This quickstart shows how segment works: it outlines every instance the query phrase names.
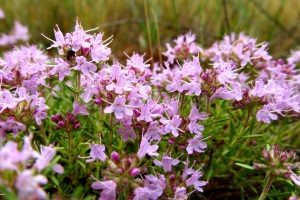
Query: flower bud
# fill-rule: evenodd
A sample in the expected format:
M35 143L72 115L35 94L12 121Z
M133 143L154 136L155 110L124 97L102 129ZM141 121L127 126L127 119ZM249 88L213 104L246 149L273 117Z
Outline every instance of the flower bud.
M61 119L60 115L56 114L57 115L52 115L51 118L52 121L58 123Z
M175 142L173 138L169 138L168 141L169 144L174 144L174 142Z
M57 124L58 129L59 128L63 128L65 125L64 121L59 121Z
M176 178L174 174L171 174L169 177L170 182L176 181L175 180Z
M96 98L94 101L95 104L100 105L102 103L102 99L99 97L100 98Z
M254 169L258 170L265 169L266 169L267 166L265 164L255 163L254 161L253 165Z
M269 153L265 148L262 152L262 154L265 160L270 160L270 154Z
M120 155L115 151L114 150L111 154L111 160L113 160L115 162L119 162L120 160Z
M288 156L286 152L283 152L280 156L280 162L282 162L282 163L286 161L288 158Z
M131 175L129 176L135 177L140 174L140 169L138 168L133 168L131 169L129 174Z
M79 129L80 127L80 122L78 122L72 127L75 129Z

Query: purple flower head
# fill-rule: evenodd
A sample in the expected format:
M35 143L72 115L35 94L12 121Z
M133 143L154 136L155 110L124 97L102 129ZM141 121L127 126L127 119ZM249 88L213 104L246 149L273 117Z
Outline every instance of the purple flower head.
M133 69L135 71L139 73L142 73L151 65L144 63L144 56L142 56L138 54L134 53L127 61L127 66L129 69Z
M165 179L161 174L158 179L156 176L150 175L146 175L146 179L144 183L144 187L139 187L134 190L134 196L133 200L152 200L157 199L162 195L165 188L166 188L166 184Z
M56 151L53 147L47 146L41 146L41 153L38 157L35 163L34 167L35 167L40 171L47 167L50 163L54 157L56 153Z
M120 134L124 142L128 141L129 139L133 139L133 141L136 137L136 134L133 128L131 127L133 126L127 125L126 125L122 127L117 130L117 133Z
M272 119L273 120L277 120L278 118L278 116L272 112L272 109L270 105L264 105L262 109L261 109L257 112L256 117L258 121L261 121L265 123L270 123Z
M59 81L63 81L63 78L64 80L65 76L69 76L71 73L69 66L69 63L65 62L63 59L59 58L57 58L56 60L55 58L56 65L51 69L50 73L51 75L58 74L59 78Z
M294 183L295 184L300 187L300 176L299 176L290 170L290 178Z
M167 51L163 53L168 59L169 64L173 64L176 58L177 59L184 59L192 56L198 54L201 50L201 49L195 42L196 38L195 35L190 32L187 33L187 34L179 36L178 38L174 40L175 46L173 47L169 44L167 42L166 48L167 46Z
M194 151L200 153L204 152L204 150L207 146L207 144L202 141L202 135L195 135L194 138L188 140L188 144L186 148L186 149L188 153L189 154L193 154Z
M217 80L222 84L232 83L237 77L238 75L239 74L235 73L235 69L234 71L235 66L231 64L233 63L228 62L224 62L222 59L220 62L214 64L214 68L216 69L218 74L217 76Z
M157 121L153 121L155 122L150 122L146 132L144 136L147 140L155 140L160 141L161 139L161 135L164 134L163 126L160 126L159 122Z
M52 168L53 171L59 174L63 174L64 173L64 169L62 165L58 164L55 164Z
M178 159L174 159L171 157L165 155L163 156L161 161L155 159L154 162L154 164L158 166L163 167L164 171L167 172L171 172L172 170L172 166L176 166L179 162L179 160Z
M218 88L214 94L212 95L210 99L212 100L216 98L219 98L227 100L234 100L238 101L242 100L243 95L240 83L236 82L233 82L230 87L226 85L226 86Z
M254 86L252 90L250 90L250 94L253 96L262 97L265 95L264 82L260 79L256 81Z
M159 147L158 145L151 145L149 141L143 136L141 142L140 147L137 153L139 159L141 159L147 154L151 156L156 156L158 155L157 151Z
M97 63L103 61L105 61L109 59L109 55L111 54L111 49L107 47L107 44L99 43L99 41L96 41L98 42L93 44L93 48L91 50L91 57L93 61Z
M22 158L20 152L19 152L17 143L10 141L8 141L0 150L0 171L3 170L15 170L19 169L17 167L18 162L20 162Z
M126 116L131 116L133 115L133 111L126 105L125 106L126 100L124 96L117 96L115 99L113 104L109 106L108 106L104 109L104 113L114 113L116 118L118 119L122 119Z
M45 192L40 186L41 185L43 185L47 183L47 178L41 175L33 175L33 171L31 170L25 170L19 173L16 181L15 186L17 188L18 194L18 199L22 200L33 199L46 199L47 197L46 193Z
M186 94L189 95L193 95L193 94L197 96L199 96L201 93L201 87L200 89L201 83L198 82L198 80L191 80L191 82L186 82L181 86L183 87L181 87L183 91L187 91Z
M87 115L89 114L87 110L86 106L78 104L77 102L74 102L73 107L73 115L77 116L78 115Z
M20 130L21 131L25 131L26 130L26 126L23 124L19 122L15 121L16 120L12 117L8 117L6 121L0 121L0 138L2 134L3 137L5 133L12 132L14 136L18 134Z
M188 195L186 193L186 188L184 187L177 187L175 191L174 198L172 199L177 200L186 200L188 199Z
M178 130L180 129L178 129L181 124L182 120L179 115L174 115L172 119L165 119L163 118L159 121L164 125L164 129L166 133L172 133L173 136L176 137L179 135Z
M155 118L160 116L160 112L155 112L160 110L160 106L155 102L151 99L149 99L146 104L142 104L141 107L141 111L139 117L137 119L138 121L142 121L143 120L147 122L152 122L154 118Z
M103 145L95 144L94 143L91 147L90 155L88 160L85 161L88 162L94 162L96 160L101 160L103 162L105 161L107 157L104 151L105 151L105 146Z
M95 72L97 70L97 66L96 65L92 63L87 61L85 57L81 56L77 56L79 57L76 57L76 61L77 65L73 68L75 69L82 72L85 75L90 75L90 73Z
M189 118L190 122L191 121L206 120L208 118L207 113L203 112L200 113L195 105L193 104L190 111Z
M184 90L182 86L182 79L179 75L175 75L175 77L173 77L172 83L171 81L169 85L167 85L166 90L170 92L175 92L177 91L181 93Z
M109 180L107 181L99 181L92 183L91 187L95 190L101 190L101 192L99 200L115 200L116 198L116 194L117 184L113 181Z
M201 134L204 129L204 126L199 124L195 121L191 121L188 125L189 126L187 126L190 132L192 133L199 134L197 135Z
M197 57L193 56L193 58L190 62L190 60L185 60L183 66L182 65L182 70L183 76L200 76L201 71L202 73L202 68L199 61L199 57Z
M202 181L198 180L202 177L202 173L199 171L194 171L189 178L185 181L187 187L188 186L193 186L197 191L202 192L203 192L203 191L202 187L206 185L207 183L206 181Z
M0 93L0 113L6 109L8 108L9 109L13 109L18 104L19 100L20 99L15 98L11 92L7 90L1 90Z

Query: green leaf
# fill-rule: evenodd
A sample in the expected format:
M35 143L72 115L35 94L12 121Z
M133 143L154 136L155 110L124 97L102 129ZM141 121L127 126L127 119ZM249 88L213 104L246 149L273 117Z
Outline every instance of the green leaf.
M53 174L50 178L55 185L59 188L60 186L59 187L59 182L55 176Z
M251 166L246 164L240 163L236 163L234 164L243 168L249 169L250 170L254 170L254 167Z

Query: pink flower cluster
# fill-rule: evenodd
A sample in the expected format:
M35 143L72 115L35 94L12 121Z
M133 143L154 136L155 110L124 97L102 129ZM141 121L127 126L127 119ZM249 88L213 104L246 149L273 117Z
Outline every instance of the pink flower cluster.
M56 150L50 146L41 146L40 152L35 151L31 145L31 137L25 137L24 140L23 148L19 150L17 142L8 141L5 145L0 148L0 183L4 185L12 190L17 190L18 199L22 200L29 199L46 199L47 196L46 193L40 186L47 183L47 178L40 174L50 163L56 154ZM4 175L9 171L17 177L14 179L6 179ZM61 168L60 164L56 164L54 169L57 168ZM34 163L32 163L32 159L35 159ZM62 173L62 170L57 172Z
M56 152L52 147L42 146L41 153L34 151L30 144L29 138L25 137L23 150L18 150L16 142L6 141L5 135L9 133L30 132L30 126L40 127L47 118L47 110L54 111L46 105L44 88L58 94L64 85L72 95L67 101L73 108L72 112L63 112L51 116L51 120L57 130L68 133L70 161L72 154L71 133L82 129L79 116L97 114L105 122L110 129L109 141L103 139L103 132L99 137L99 142L86 141L90 148L89 155L80 157L86 159L86 165L99 164L102 169L91 186L94 190L100 190L100 200L116 200L126 184L127 199L186 199L194 191L202 192L207 182L202 180L202 164L197 161L207 147L204 135L203 121L211 117L210 106L219 99L228 101L236 108L244 108L255 113L256 119L265 123L270 123L280 117L299 116L300 109L299 84L300 77L296 69L298 58L295 52L287 61L273 58L267 51L267 43L256 44L256 40L242 34L225 36L223 40L215 43L205 50L197 44L195 35L191 33L177 37L173 44L167 44L166 62L150 66L144 55L134 53L123 62L111 58L111 50L108 46L112 38L104 39L102 33L94 34L92 30L85 31L77 21L74 32L63 34L58 27L54 30L54 40L48 38L53 44L49 47L58 49L58 56L50 58L35 46L22 46L6 53L0 61L0 135L4 146L0 148L0 170L11 170L17 173L17 181L14 186L18 189L20 200L25 195L34 198L45 198L46 194L38 185L47 183L46 177L35 174L48 167ZM118 150L113 140L119 140L119 145L132 144L136 147L127 154L127 149ZM28 170L23 166L32 158L37 159ZM62 172L61 166L55 166L56 171ZM291 174L291 179L297 180L298 176ZM204 107L202 101L206 107L205 112L201 111ZM13 153L14 157L9 157Z
M28 41L29 37L29 32L27 27L23 25L18 21L14 21L14 26L12 30L9 34L2 33L0 36L0 46L11 46L19 42L20 41ZM0 19L1 19L5 18L5 14L3 10L1 8L0 11Z

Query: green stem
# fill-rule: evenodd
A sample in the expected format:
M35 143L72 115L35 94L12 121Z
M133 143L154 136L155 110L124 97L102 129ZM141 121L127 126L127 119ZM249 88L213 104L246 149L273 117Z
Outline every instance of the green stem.
M71 153L72 147L72 141L71 132L69 131L67 131L68 139L68 155L70 163L72 159Z
M79 98L81 87L80 72L76 72L75 76L76 80L75 79L76 83L75 81L76 92L74 98L77 103L79 103Z
M248 125L250 117L252 113L251 111L253 110L250 108L248 109L247 110L247 117L245 122L244 129L246 129Z
M113 147L112 149L113 143L113 136L112 125L113 119L111 113L109 117L109 123L111 131L110 129L109 134L109 145L108 149L109 147L109 151L111 154Z
M208 94L206 97L206 112L209 113L210 103L210 98Z
M267 179L262 192L258 200L264 200L266 197L272 184L275 177L275 176L272 172L268 171L266 175L266 179Z

